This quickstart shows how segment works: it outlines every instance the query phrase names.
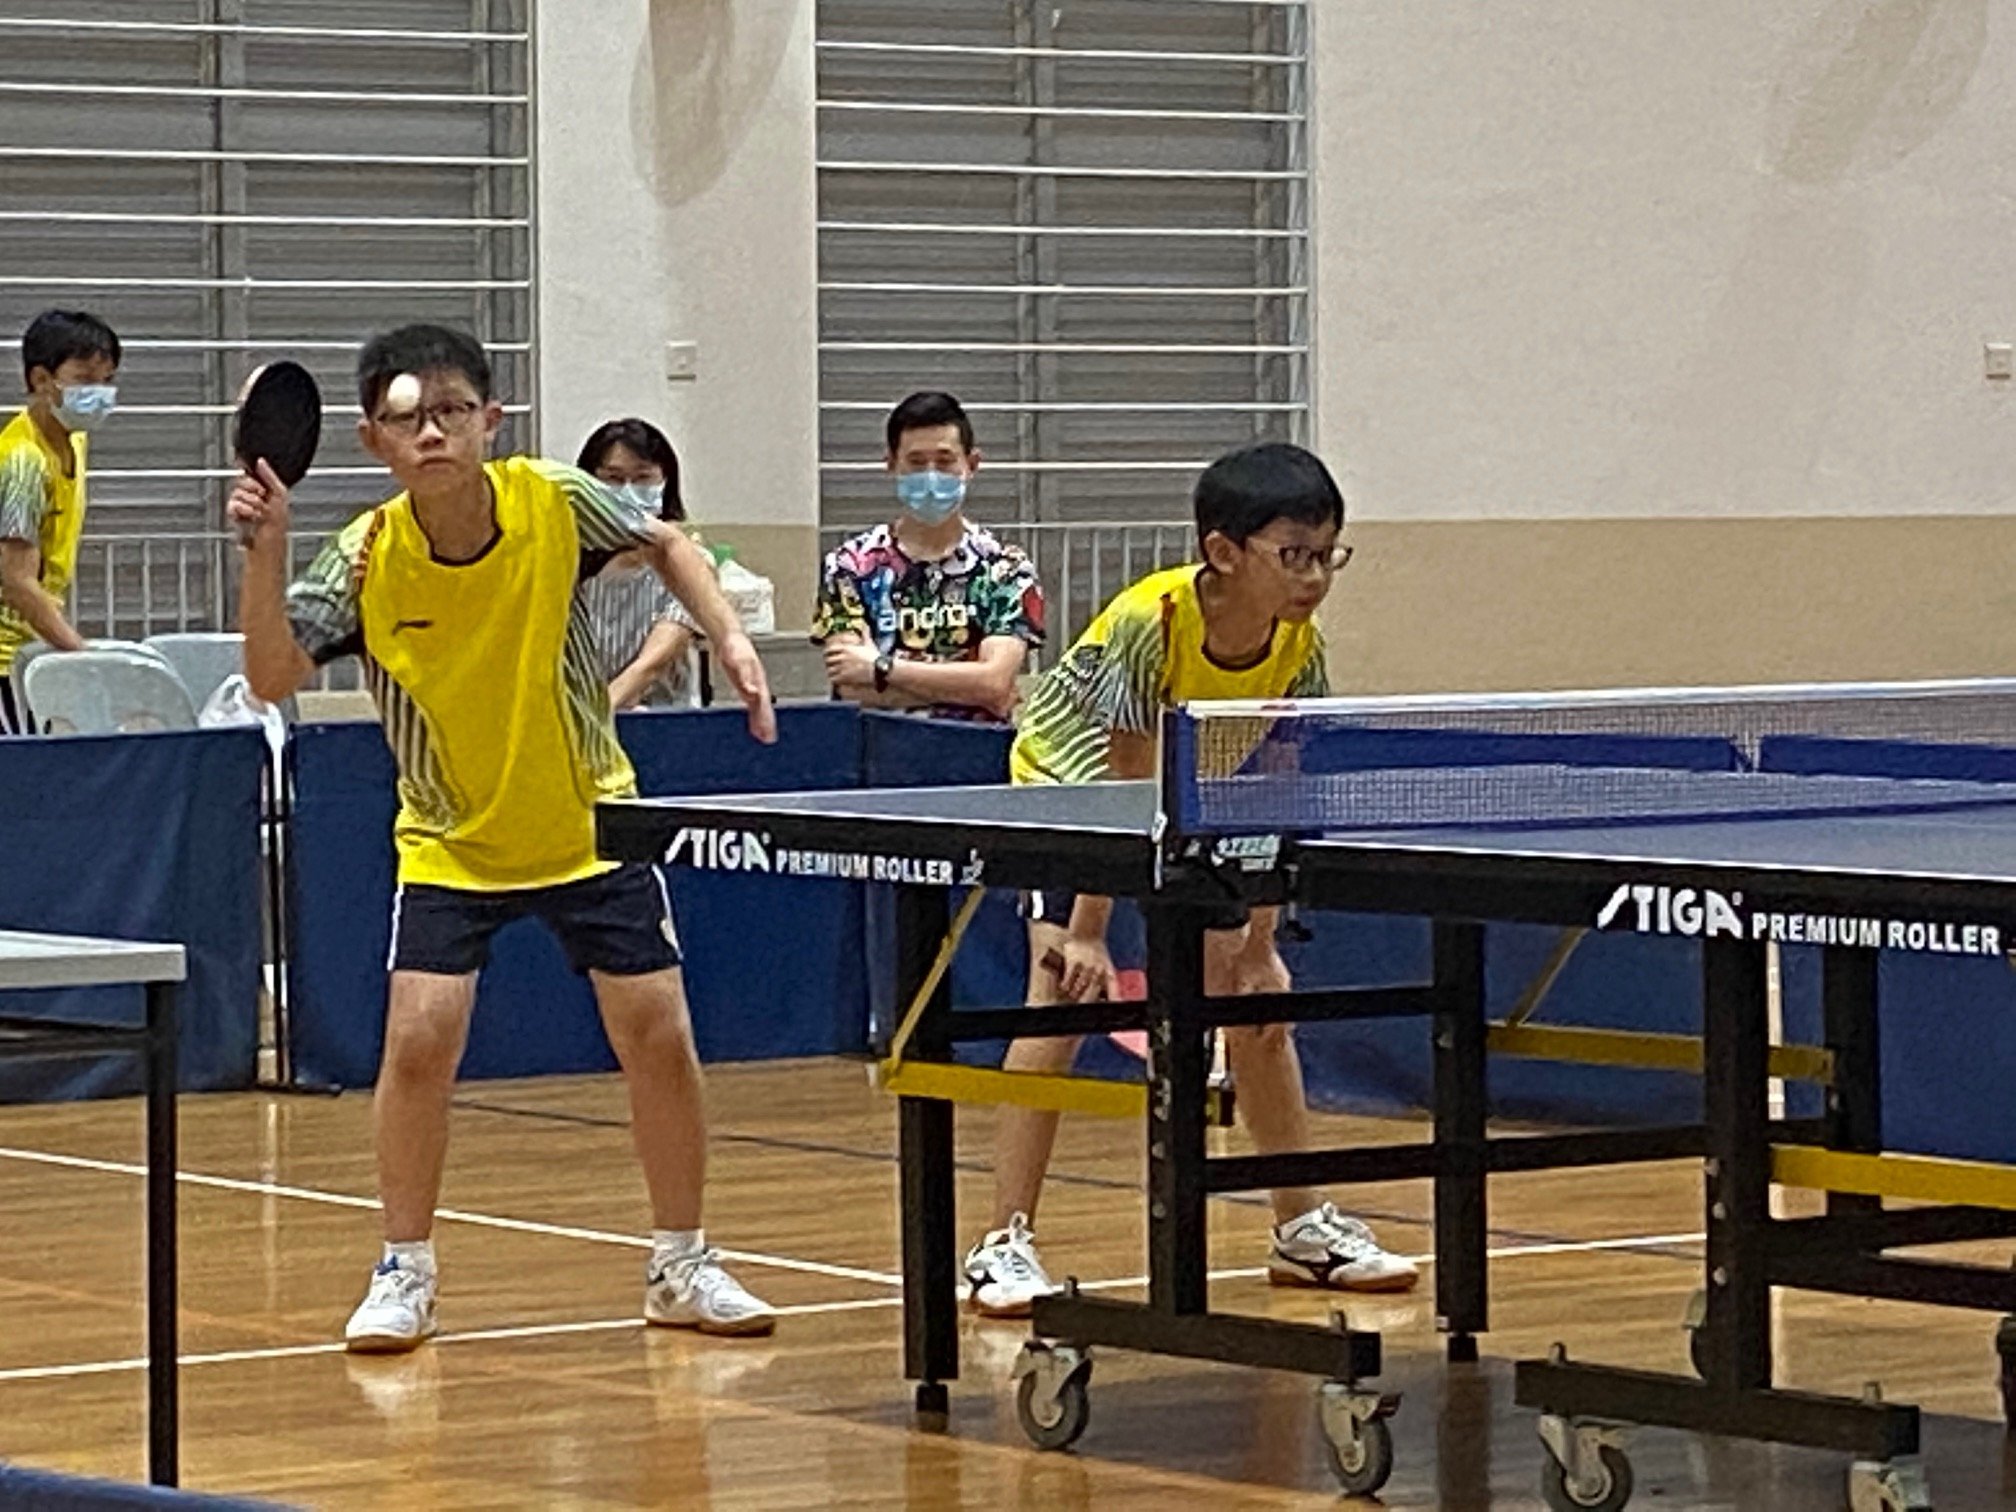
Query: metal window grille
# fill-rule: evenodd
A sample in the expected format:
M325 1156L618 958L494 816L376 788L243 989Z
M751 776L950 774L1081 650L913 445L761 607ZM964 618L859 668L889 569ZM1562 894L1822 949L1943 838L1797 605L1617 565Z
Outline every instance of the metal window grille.
M1309 415L1309 244L1306 5L1296 0L1024 0L923 9L899 0L821 0L818 18L822 465L822 517L829 538L892 513L880 458L882 418L903 393L933 386L957 393L973 413L988 461L975 513L1036 553L1052 599L1053 642L1070 633L1128 578L1189 552L1184 522L1194 473L1221 450L1258 439L1304 439Z
M533 288L530 0L356 0L337 8L307 0L11 0L0 20L0 357L18 373L17 337L33 314L48 307L84 307L110 320L125 342L120 411L95 439L88 522L71 607L85 633L126 636L225 625L233 616L232 556L220 526L230 476L229 412L242 381L257 364L283 354L305 362L322 382L329 411L318 467L296 498L297 525L305 544L386 492L387 476L355 441L354 352L373 330L425 318L471 329L491 348L511 446L533 443Z

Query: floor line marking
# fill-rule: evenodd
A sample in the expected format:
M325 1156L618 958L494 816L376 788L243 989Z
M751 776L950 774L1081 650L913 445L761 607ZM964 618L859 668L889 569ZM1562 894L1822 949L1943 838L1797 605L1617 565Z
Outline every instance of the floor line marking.
M644 1236L486 1214L446 1207L437 1210L436 1219L476 1226L649 1250L652 1240ZM376 1199L278 1183L246 1180L178 1170L177 1181L190 1186L294 1199L376 1212L380 1207ZM720 1249L723 1258L753 1265L900 1288L901 1277L891 1273L735 1249ZM142 1165L0 1146L0 1158L115 1174L145 1177L146 1169Z

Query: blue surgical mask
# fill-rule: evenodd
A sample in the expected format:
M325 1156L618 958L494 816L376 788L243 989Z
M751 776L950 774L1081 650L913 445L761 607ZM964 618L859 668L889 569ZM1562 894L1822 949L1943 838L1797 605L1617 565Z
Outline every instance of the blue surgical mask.
M662 484L632 482L614 486L613 490L617 497L639 512L655 518L659 516L666 487Z
M899 475L895 480L896 494L904 509L923 524L932 525L943 523L963 506L968 482L963 476L929 470Z
M116 408L117 388L110 384L72 384L61 388L59 402L54 411L55 417L68 430L74 432L89 432Z

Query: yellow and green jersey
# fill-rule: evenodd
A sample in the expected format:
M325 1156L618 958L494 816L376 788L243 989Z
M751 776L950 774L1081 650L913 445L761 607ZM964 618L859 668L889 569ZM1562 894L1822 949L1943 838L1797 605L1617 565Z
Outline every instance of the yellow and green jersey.
M1162 710L1196 700L1313 697L1328 692L1324 646L1315 622L1276 622L1264 654L1243 667L1220 664L1206 650L1206 625L1197 587L1201 566L1191 564L1156 572L1119 593L1040 681L1026 704L1010 758L1013 783L1080 783L1110 778L1109 745L1113 732L1155 734Z
M395 828L401 883L490 891L559 885L614 869L596 856L593 815L598 800L635 794L634 772L617 738L590 620L575 590L614 554L650 541L650 518L584 472L548 461L517 457L485 464L495 501L496 537L478 558L453 564L436 558L405 493L360 516L327 542L287 599L294 636L317 663L359 654L398 767L401 808Z
M25 408L0 430L0 537L34 544L40 552L40 584L60 602L65 599L72 583L86 506L87 435L80 431L68 434L69 457L49 441ZM20 647L38 635L17 610L0 602L0 675L10 670Z

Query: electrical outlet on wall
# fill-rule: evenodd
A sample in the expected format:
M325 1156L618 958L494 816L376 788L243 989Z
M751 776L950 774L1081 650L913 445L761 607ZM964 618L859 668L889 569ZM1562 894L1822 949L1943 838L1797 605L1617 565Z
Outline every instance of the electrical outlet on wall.
M2007 380L2016 375L2016 348L2009 342L1988 341L1984 343L1985 375L1989 380Z
M691 381L697 378L698 355L697 343L689 341L676 341L667 343L665 355L665 373L668 380L676 382Z

